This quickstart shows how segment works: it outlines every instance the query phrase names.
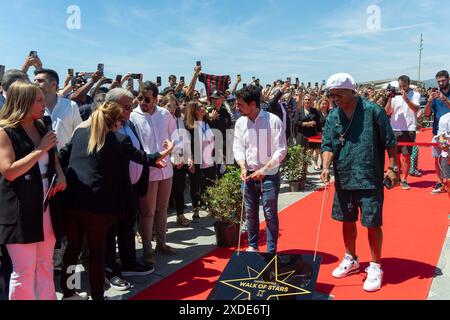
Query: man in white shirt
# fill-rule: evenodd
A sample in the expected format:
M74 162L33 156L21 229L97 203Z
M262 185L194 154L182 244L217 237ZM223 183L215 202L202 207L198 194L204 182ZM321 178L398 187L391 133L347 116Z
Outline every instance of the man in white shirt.
M442 178L445 182L448 194L450 199L450 163L449 165L450 157L450 112L440 118L439 124L438 135L438 139L436 139L440 142L442 153L441 151L441 156L440 165Z
M53 70L47 69L35 70L35 77L34 82L44 91L46 102L46 115L51 116L52 120L53 129L56 133L58 140L57 149L59 150L63 147L70 141L75 130L82 121L78 107L76 103L70 100L57 95L59 83L59 75Z
M175 250L166 245L166 237L167 215L169 200L172 186L173 168L171 164L170 159L166 159L167 167L161 169L151 167L149 180L148 191L145 197L140 199L141 211L140 230L143 243L143 249L144 263L149 266L153 265L155 261L151 243L154 225L155 226L157 247L156 245L156 253L169 254L175 254ZM161 108L157 106L158 89L156 85L150 82L145 82L139 96L140 105L131 113L131 120L134 124L139 137L143 144L144 150L148 153L161 152L164 150L163 143L167 140L174 140L172 136L176 130L176 124L175 120L168 110Z
M420 93L413 91L410 87L410 78L405 75L398 78L400 91L399 92L401 95L390 94L386 109L387 116L390 116L390 122L393 130L398 142L408 142L413 143L416 141L417 121L417 114L420 108ZM412 151L412 147L398 147L398 159L399 169L401 172L401 185L404 190L409 190L410 188L407 182L407 178L410 170L410 163Z
M283 124L279 117L260 109L261 90L255 86L248 86L237 93L237 106L242 115L235 124L235 135L233 148L235 159L241 169L241 178L243 182L245 208L249 245L248 252L258 252L259 216L259 202L262 197L265 218L267 226L267 251L273 254L277 253L277 246L279 229L278 212L278 198L280 186L280 179L279 168L287 153L287 144Z

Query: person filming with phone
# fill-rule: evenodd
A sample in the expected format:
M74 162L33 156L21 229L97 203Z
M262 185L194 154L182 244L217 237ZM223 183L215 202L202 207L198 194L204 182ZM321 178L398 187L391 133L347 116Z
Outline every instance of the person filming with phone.
M361 211L361 224L368 229L369 243L372 254L372 261L366 270L367 276L363 289L370 292L379 290L382 286L383 272L381 266L382 232L382 213L384 197L383 179L389 188L398 184L397 145L394 134L385 111L374 103L360 97L357 93L355 81L351 75L344 73L339 73L330 77L327 84L331 98L337 106L330 113L326 121L322 139L323 169L322 180L326 185L330 180L330 166L333 161L336 189L332 213L333 219L343 223L343 236L345 244L346 253L342 262L331 274L336 278L342 278L359 271L360 267L356 250L356 246L358 211ZM389 156L389 170L384 174L385 158L385 149Z

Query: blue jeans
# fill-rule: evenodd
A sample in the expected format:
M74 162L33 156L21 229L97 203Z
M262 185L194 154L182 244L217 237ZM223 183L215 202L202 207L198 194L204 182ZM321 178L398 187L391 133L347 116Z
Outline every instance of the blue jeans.
M258 248L259 224L259 209L260 199L262 196L263 208L267 227L266 231L267 235L267 241L268 253L273 253L274 255L277 251L277 246L279 230L278 209L278 198L280 187L280 174L270 176L266 176L262 182L263 186L261 188L261 182L252 180L241 186L245 189L244 198L249 245L254 248Z

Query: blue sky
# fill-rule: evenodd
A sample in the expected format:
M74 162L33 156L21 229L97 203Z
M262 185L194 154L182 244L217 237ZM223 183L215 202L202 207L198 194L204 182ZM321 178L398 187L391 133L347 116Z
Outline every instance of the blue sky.
M93 71L100 62L105 63L105 73L110 77L128 72L144 73L146 79L153 80L160 74L165 81L169 74L183 75L190 80L196 60L202 60L204 73L229 74L233 78L241 73L246 83L255 75L266 84L278 78L299 77L305 82L321 81L336 72L350 72L358 82L395 77L406 73L414 79L418 77L418 53L420 33L424 35L422 79L433 78L437 71L449 69L450 45L448 34L449 10L448 1L442 0L353 1L253 0L230 1L208 0L131 1L101 0L57 0L19 0L11 1L0 0L2 7L0 18L2 29L0 40L0 63L10 68L19 67L30 50L37 50L45 66L57 70L63 79L68 67L79 71ZM81 30L70 30L65 26L69 15L66 11L69 5L78 5L81 10ZM370 16L366 9L371 5L377 5L381 10L381 30L369 30L366 23Z

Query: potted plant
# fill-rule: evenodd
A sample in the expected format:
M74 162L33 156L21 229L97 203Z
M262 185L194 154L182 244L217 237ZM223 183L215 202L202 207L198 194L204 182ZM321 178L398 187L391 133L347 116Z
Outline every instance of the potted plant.
M310 152L306 152L304 148L300 145L296 145L289 148L287 156L281 167L281 175L284 181L289 182L292 192L297 192L305 189L305 185L308 165L312 164L311 163L311 157Z
M210 214L214 216L217 220L214 226L216 234L217 244L220 247L233 247L238 245L242 205L241 181L240 176L240 169L233 167L227 167L227 173L211 187L207 189L203 197L203 200Z

